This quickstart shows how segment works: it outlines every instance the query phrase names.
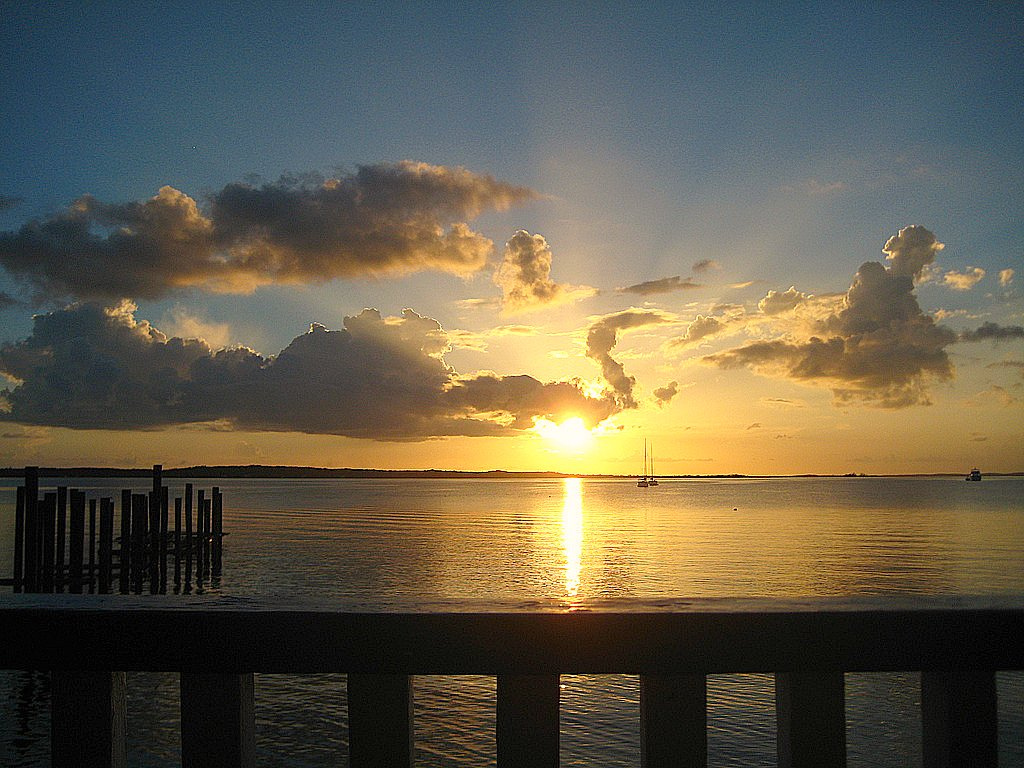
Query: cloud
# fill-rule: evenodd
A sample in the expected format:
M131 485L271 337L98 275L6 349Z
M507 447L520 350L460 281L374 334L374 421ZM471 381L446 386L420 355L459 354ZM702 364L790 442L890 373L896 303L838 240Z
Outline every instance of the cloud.
M113 307L85 303L36 317L29 338L0 348L0 370L17 381L6 394L10 410L2 418L17 423L87 429L145 429L184 424L217 423L244 430L291 431L384 440L418 440L447 435L501 435L532 427L535 417L558 421L578 415L591 427L619 410L613 398L589 398L578 381L543 383L529 376L499 376L491 373L461 376L443 361L449 338L437 322L407 309L396 319L369 309L345 319L343 329L331 331L316 323L273 358L243 348L213 350L205 340L169 337L145 321L134 319L135 305L125 302Z
M674 380L663 387L660 387L653 390L654 397L659 407L666 405L678 394L678 382Z
M980 327L974 330L967 330L962 332L959 337L961 341L972 342L986 340L990 339L998 342L1007 340L1024 338L1024 327L1020 326L1001 326L992 322L984 322Z
M682 279L678 275L640 283L626 287L617 289L618 293L629 293L644 296L668 293L684 290L694 289L702 287L700 283L693 282L690 278Z
M933 263L938 252L944 249L944 244L938 241L933 233L920 225L913 225L902 229L885 243L882 250L890 264L889 271L895 276L908 276L914 278L920 277L925 267Z
M611 357L610 353L617 343L619 332L645 326L668 322L667 318L661 313L654 311L630 309L600 318L588 330L586 355L600 364L604 378L613 391L617 403L623 408L636 408L638 404L633 396L635 377L625 375L623 365Z
M15 297L3 291L0 291L0 311L13 307L20 306L22 302Z
M688 326L684 335L671 340L667 344L668 350L681 349L693 345L703 339L718 333L726 327L726 323L713 316L703 316L698 314L694 320Z
M20 205L23 201L22 197L10 196L0 194L0 212L12 209Z
M954 372L945 348L956 340L955 334L923 313L914 294L914 282L944 246L924 227L908 227L887 241L883 249L890 263L888 267L879 262L864 262L838 309L813 322L808 337L789 336L755 342L705 357L705 361L723 368L749 367L758 373L831 387L836 404L858 403L884 408L901 408L929 402L927 385L930 380L949 380Z
M1015 273L1015 270L1011 268L1000 270L999 275L999 283L1001 287L1007 287L1012 284Z
M1024 360L1004 360L988 364L986 368L990 369L1005 368L1018 371L1023 378L1024 376Z
M212 194L206 212L187 194L166 185L150 200L111 205L86 194L58 215L24 224L20 230L0 233L0 265L43 297L107 300L125 297L155 299L187 286L218 292L247 292L267 283L317 283L339 278L395 275L430 269L464 276L484 268L494 244L466 224L487 210L501 210L536 197L533 191L463 169L407 162L360 166L355 173L328 179L310 176L300 179L286 177L259 187L235 182Z
M943 283L952 290L961 291L966 291L972 288L983 279L986 273L984 269L976 267L970 267L964 272L957 272L952 270L945 273L943 277Z
M717 271L722 269L721 264L715 260L711 259L704 259L696 262L692 265L692 271L696 274L704 274L713 271Z
M763 427L762 423L758 422L754 422L746 427L746 431L764 428Z
M506 243L503 260L494 273L493 282L503 290L502 305L504 310L512 313L523 312L576 300L595 294L594 289L586 287L574 287L556 283L550 279L552 252L544 237L539 234L531 235L528 231L518 230Z
M758 304L759 309L763 314L774 315L793 310L797 306L805 302L811 297L797 290L792 286L787 290L781 293L770 289L767 294Z
M212 322L180 305L175 305L166 316L162 324L169 334L186 338L195 338L204 340L214 349L226 347L230 341L231 333L230 324L224 323Z

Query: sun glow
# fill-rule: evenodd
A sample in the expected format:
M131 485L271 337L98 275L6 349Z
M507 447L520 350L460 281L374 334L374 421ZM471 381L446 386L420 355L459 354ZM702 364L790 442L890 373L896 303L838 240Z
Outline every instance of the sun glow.
M568 597L575 598L579 592L582 566L583 523L582 485L580 478L565 478L564 483L564 498L562 524L563 534L563 544L566 562L565 573L565 590Z
M558 449L570 453L583 453L590 449L593 439L593 432L586 427L581 417L572 417L560 423L556 423L544 418L536 418L532 430L551 443Z

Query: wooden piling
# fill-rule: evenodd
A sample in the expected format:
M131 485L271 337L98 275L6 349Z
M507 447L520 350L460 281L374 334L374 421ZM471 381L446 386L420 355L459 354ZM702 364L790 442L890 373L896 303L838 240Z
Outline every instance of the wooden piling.
M559 675L538 675L506 674L497 676L496 735L497 768L557 768L559 763Z
M131 560L131 591L135 593L141 592L143 578L147 568L147 559L146 554L148 534L148 494L131 494L132 529Z
M191 592L193 549L192 497L193 488L191 483L186 483L185 488L184 506L185 524L185 593Z
M64 592L66 554L67 520L67 508L68 490L66 486L58 486L57 491L57 515L56 568L55 583L57 592Z
M99 563L98 590L101 594L107 594L111 592L112 573L113 527L113 501L109 498L101 498L100 503Z
M779 672L775 673L777 734L777 755L779 768L846 768L846 744L844 678L843 672L797 672Z
M132 516L131 509L131 490L122 488L121 496L120 538L119 557L119 591L123 594L128 593L130 586L131 560L131 544L132 540L131 525Z
M410 675L378 675L349 673L347 679L350 765L361 768L412 768L414 755L413 724L413 693Z
M159 493L160 515L159 562L160 594L166 593L167 579L167 553L169 541L168 519L169 515L168 504L168 487L162 486Z
M222 571L223 521L223 499L219 487L214 486L212 492L212 577L219 577Z
M83 492L76 490L70 490L70 516L68 553L69 551L69 576L70 582L69 589L71 593L80 594L82 590L83 566L83 551L85 531L85 496Z
M252 768L255 764L255 729L254 674L183 673L180 678L181 726L181 768Z
M88 593L93 594L96 590L96 538L97 530L96 526L97 522L97 499L89 499L89 535L87 576L88 586Z
M182 508L182 497L175 497L174 502L175 515L174 532L174 581L177 592L181 584L181 559L182 555L181 544Z
M24 553L25 529L25 486L18 486L16 494L15 539L14 544L13 567L12 579L14 593L22 593L23 585Z
M51 674L51 759L53 768L78 768L85 766L100 768L126 768L126 672L92 671L60 671Z

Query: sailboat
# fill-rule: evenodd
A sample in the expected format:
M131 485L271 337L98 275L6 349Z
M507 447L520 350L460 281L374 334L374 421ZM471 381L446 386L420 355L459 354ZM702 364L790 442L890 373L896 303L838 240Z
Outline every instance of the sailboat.
M643 473L638 479L636 484L638 488L645 488L649 487L649 484L647 476L647 443L645 439L644 446L644 456Z
M653 460L653 446L651 446L650 455L650 472L648 482L648 486L658 486L659 484L654 475Z

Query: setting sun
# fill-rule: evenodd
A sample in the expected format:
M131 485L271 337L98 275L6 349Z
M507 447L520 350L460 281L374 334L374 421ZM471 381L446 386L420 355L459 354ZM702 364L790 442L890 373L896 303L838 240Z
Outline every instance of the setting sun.
M585 425L581 417L572 417L560 423L556 423L544 418L536 418L533 430L559 450L574 453L583 453L590 449L593 439L593 434Z

